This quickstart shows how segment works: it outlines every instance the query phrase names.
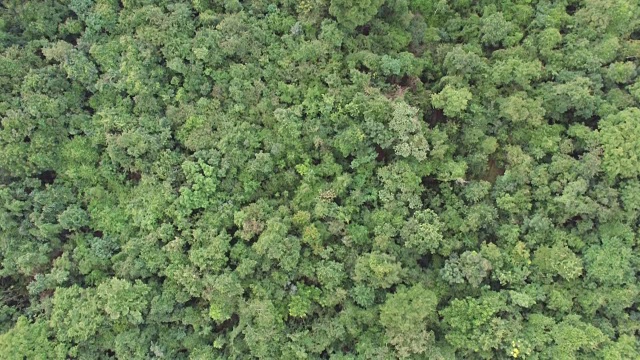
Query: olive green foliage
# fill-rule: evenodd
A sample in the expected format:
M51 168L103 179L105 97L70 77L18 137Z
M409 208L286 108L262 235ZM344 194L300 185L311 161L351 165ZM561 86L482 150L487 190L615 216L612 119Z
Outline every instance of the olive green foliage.
M640 216L640 6L637 0L358 0L121 0L7 0L0 3L0 359L632 359L640 359L640 265L638 227Z

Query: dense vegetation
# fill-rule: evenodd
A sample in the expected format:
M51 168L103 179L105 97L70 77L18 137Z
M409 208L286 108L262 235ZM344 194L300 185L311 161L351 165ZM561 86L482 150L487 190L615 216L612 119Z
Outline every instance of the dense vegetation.
M640 7L637 0L191 0L4 0L0 5L0 355L4 359L395 359L640 359L640 180Z

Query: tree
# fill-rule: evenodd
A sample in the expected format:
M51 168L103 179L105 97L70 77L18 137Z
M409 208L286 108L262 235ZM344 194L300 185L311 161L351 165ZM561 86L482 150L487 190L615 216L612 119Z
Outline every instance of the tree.
M443 239L442 230L443 226L436 213L430 210L423 210L417 212L410 218L406 221L400 233L401 237L404 241L404 246L418 252L418 254L433 253L437 251Z
M565 245L555 245L551 247L541 247L534 253L533 265L537 267L541 274L548 276L558 275L567 280L572 280L583 274L583 267L582 260Z
M381 288L386 289L399 282L402 268L401 265L396 260L394 256L383 253L373 252L374 253L364 254L358 258L355 267L354 280L367 283L375 288Z
M421 285L416 285L410 288L404 288L387 298L380 310L380 321L385 330L386 338L396 349L399 358L405 358L415 354L422 354L431 352L429 348L434 346L434 336L433 331L427 330L437 324L437 298L435 294Z
M446 308L440 311L447 332L445 337L449 343L458 349L464 354L478 353L484 357L488 356L492 351L501 347L503 341L508 339L507 323L496 314L506 306L504 299L498 293L490 293L478 299L473 298L453 299Z
M474 287L478 287L491 269L491 263L473 250L473 252L466 251L460 255L460 257L454 254L446 262L444 266L441 270L442 277L450 283L454 284L468 282Z
M0 358L101 358L430 359L631 359L638 358L637 334L640 330L637 239L640 204L639 104L640 12L635 0L538 1L347 0L262 1L4 0L0 12Z
M603 167L611 179L618 177L626 178L637 176L638 163L640 155L638 151L639 146L635 140L638 127L635 125L640 114L640 109L635 108L631 108L622 111L617 114L608 116L599 124L599 128L601 135L601 139L604 152Z
M450 85L446 85L440 92L432 96L432 103L435 108L443 109L445 116L454 117L461 115L463 111L467 108L469 102L472 98L472 94L466 87L456 88Z
M25 358L38 359L45 359L54 353L54 344L49 340L50 330L45 322L39 321L31 324L26 317L22 316L17 321L13 328L6 332L0 335L0 353L6 355L8 359L21 359Z
M335 16L339 24L343 25L347 28L352 29L358 26L366 24L369 21L375 16L383 2L383 0L366 0L362 2L355 3L343 0L331 0L329 11L331 15Z

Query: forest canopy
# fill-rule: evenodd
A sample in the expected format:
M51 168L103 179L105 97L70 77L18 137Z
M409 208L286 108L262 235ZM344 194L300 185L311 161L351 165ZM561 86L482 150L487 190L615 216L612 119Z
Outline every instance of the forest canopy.
M635 0L6 0L0 2L0 359L597 359L640 359L640 4Z

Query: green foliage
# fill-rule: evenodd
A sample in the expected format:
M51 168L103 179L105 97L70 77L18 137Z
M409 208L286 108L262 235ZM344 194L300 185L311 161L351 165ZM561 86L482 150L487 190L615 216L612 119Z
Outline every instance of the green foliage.
M497 293L491 293L479 299L469 298L455 299L445 308L441 312L446 329L445 339L466 354L478 353L483 354L490 354L492 350L496 350L500 348L501 343L508 339L509 332L507 322L496 315L507 305Z
M444 240L442 233L443 226L436 213L430 210L417 211L411 218L409 218L405 223L400 233L404 241L404 246L415 251L421 255L430 252L432 253L436 251Z
M331 0L330 3L329 11L331 15L335 16L339 24L352 29L358 26L363 25L370 21L378 11L378 9L382 4L384 0L367 0L355 2L344 0Z
M471 252L467 251L458 256L453 254L446 262L441 271L442 278L452 284L458 284L463 283L466 281L474 287L478 287L491 269L491 263L480 255L474 251Z
M385 329L385 335L388 342L394 346L400 358L406 358L413 354L419 354L427 352L429 347L434 347L434 332L426 329L434 327L437 322L437 315L436 311L437 301L436 295L421 285L416 285L408 289L402 289L387 298L380 311L380 322Z
M466 88L456 88L450 85L446 85L440 92L432 96L432 101L434 108L443 109L445 115L451 117L460 116L467 107L469 102L472 98L472 93Z
M637 125L640 114L640 109L636 108L632 108L621 111L617 114L608 116L599 123L604 154L603 163L603 168L611 178L619 176L623 178L634 177L639 174L640 148L639 144L637 143L639 127Z
M20 316L12 329L0 335L0 353L8 359L46 359L50 357L54 350L54 343L49 341L50 329L45 322L39 321L35 323L30 323L24 316Z
M548 351L549 355L555 358L562 359L568 359L575 358L577 352L581 350L581 353L589 354L599 346L604 340L605 336L599 329L589 324L586 324L579 320L579 316L573 315L569 315L566 319L552 328L551 335L554 340L554 344Z
M558 245L551 247L541 247L537 249L534 255L533 265L537 267L541 273L547 276L553 276L558 275L567 280L571 280L576 278L582 274L583 269L582 260L566 246L559 246Z
M402 268L400 263L398 263L395 257L384 253L375 252L373 253L365 254L359 257L355 265L354 276L354 280L359 282L361 281L369 284L375 288L381 288L386 289L399 282Z
M640 40L640 7L635 0L534 1L348 0L265 1L261 0L108 0L28 1L7 0L0 3L0 359L532 359L640 359L638 221L640 214Z

